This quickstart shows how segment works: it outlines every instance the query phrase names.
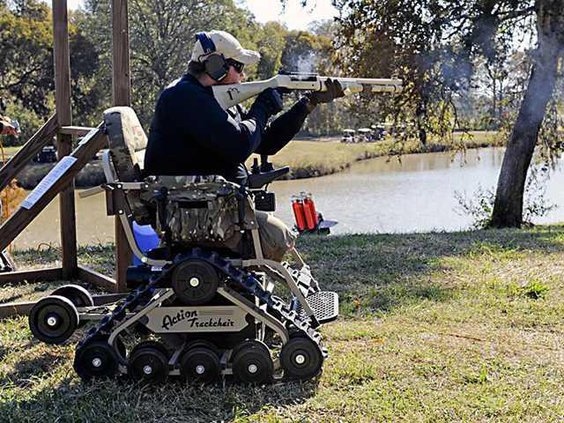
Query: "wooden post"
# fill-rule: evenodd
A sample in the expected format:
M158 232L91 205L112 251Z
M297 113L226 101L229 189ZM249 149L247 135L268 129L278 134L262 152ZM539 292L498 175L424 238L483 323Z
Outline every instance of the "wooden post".
M129 51L128 16L127 0L112 0L112 80L113 104L116 106L131 106L131 89L130 74ZM123 292L127 291L126 280L126 272L132 257L132 253L128 243L123 229L117 216L115 222L116 264L116 274L115 276L118 292Z
M53 12L54 52L55 92L56 109L59 127L72 125L70 66L67 0L53 0L52 4ZM70 279L76 274L77 262L76 222L74 192L74 180L68 187L59 194L63 278ZM72 152L72 136L59 133L57 137L57 150L59 160Z

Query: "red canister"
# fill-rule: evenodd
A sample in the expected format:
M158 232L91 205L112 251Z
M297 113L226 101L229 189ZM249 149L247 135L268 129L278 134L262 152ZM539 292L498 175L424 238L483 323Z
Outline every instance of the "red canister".
M292 204L292 207L296 224L297 229L301 232L306 229L306 221L304 211L304 205L300 197L292 196L291 200Z
M309 193L303 197L303 204L306 226L308 230L315 230L319 222L314 202L311 195Z

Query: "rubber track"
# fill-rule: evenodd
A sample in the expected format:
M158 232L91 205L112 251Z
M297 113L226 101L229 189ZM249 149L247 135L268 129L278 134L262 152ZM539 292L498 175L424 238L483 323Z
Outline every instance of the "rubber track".
M221 257L216 252L209 252L196 248L187 253L179 255L174 259L173 265L166 266L158 276L154 276L147 284L134 290L124 299L118 305L110 314L106 316L94 327L89 330L86 335L77 345L77 350L94 338L104 335L108 335L115 326L124 320L128 311L133 312L139 305L146 306L150 301L156 289L162 287L161 282L165 280L176 264L189 259L196 259L204 261L211 265L237 283L249 293L259 298L259 300L278 312L285 319L290 322L302 333L315 342L324 357L327 357L327 351L321 344L321 335L311 327L309 320L301 317L298 313L286 305L282 299L263 289L255 276L250 272L246 272L234 266L227 260Z

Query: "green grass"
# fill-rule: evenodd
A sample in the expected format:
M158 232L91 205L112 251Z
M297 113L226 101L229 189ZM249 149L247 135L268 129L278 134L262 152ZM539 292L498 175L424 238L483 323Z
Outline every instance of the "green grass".
M11 157L17 153L22 147L20 146L12 146L8 147L3 147L2 151L0 151L0 154L3 153L5 157L6 161ZM2 156L0 156L0 161L2 158Z
M325 289L338 290L341 300L341 319L321 328L330 355L321 377L315 381L259 387L228 386L185 386L177 382L157 387L142 387L123 380L82 384L72 369L74 343L56 347L44 345L32 339L24 317L0 321L0 421L158 421L177 422L210 421L272 422L279 421L349 422L370 421L520 421L555 422L564 419L564 397L561 390L564 377L564 226L543 226L532 229L396 235L362 235L301 238L299 248ZM81 260L107 272L112 268L111 247L98 246L80 250ZM51 287L50 283L1 289L0 301L45 295ZM15 257L23 265L49 264L57 259L56 250L18 252Z

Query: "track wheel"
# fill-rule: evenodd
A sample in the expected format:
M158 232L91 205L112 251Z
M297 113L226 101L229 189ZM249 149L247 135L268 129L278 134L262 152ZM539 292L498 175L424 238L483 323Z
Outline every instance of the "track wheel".
M168 376L168 355L165 347L160 343L153 341L147 341L139 344L134 348L129 356L128 365L128 373L136 380L147 383L156 384L164 382Z
M73 366L76 372L83 380L87 381L93 378L107 378L112 377L117 373L118 367L118 360L117 355L113 348L103 339L88 342L77 349L76 352Z
M214 298L219 284L219 278L216 270L209 264L203 261L191 259L178 264L174 270L171 277L171 285L177 297L183 304L193 306L205 304Z
M237 345L234 349L232 364L233 373L235 377L243 383L260 384L268 383L272 381L273 373L273 364L270 352L264 344L254 340L249 340Z
M323 362L323 356L317 345L313 341L308 338L299 336L290 339L282 348L280 354L281 365L285 372L285 376L290 379L307 380L319 374L321 370Z
M29 326L34 336L43 342L50 344L60 344L67 340L73 333L77 327L79 322L79 315L77 310L73 303L67 298L60 296L48 296L38 301L32 308L29 315Z
M220 351L216 345L212 342L204 339L196 339L190 341L185 345L184 350L186 351L193 348L200 347L204 347L208 348L213 351L216 355L220 356Z
M85 307L94 306L94 302L92 297L90 293L84 288L78 285L71 284L62 286L56 289L51 295L61 296L66 298L70 300L76 307Z
M219 358L216 352L209 348L201 346L196 346L196 347L188 349L183 353L180 359L180 372L189 382L194 381L202 383L208 383L212 382L220 376L220 365Z

